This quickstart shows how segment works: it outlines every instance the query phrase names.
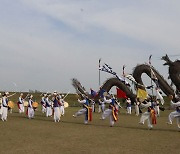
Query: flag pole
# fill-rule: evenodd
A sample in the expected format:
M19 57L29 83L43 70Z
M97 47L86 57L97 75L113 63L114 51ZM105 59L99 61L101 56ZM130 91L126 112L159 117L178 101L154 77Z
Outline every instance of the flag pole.
M101 86L100 75L100 69L99 70L99 88ZM100 67L101 59L100 57L99 62L99 69Z
M152 80L152 69L151 71L152 67L151 69L152 64L151 66L151 61L152 55L149 56L149 60L150 72L151 83L151 87L153 83ZM153 86L151 92L152 90L152 97L154 92L153 91Z
M127 66L123 65L123 72L124 82L125 80L125 67Z
M154 95L153 92L154 94L153 90L153 86L152 89L152 96ZM152 77L151 79L151 87L152 85Z

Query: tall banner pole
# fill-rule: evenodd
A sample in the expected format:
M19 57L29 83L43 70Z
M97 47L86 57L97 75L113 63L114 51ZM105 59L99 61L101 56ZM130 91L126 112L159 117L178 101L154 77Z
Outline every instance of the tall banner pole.
M101 86L100 75L100 69L97 69L99 70L99 88ZM101 64L100 66L101 61L101 57L99 60L99 68L100 68Z
M149 61L150 71L151 75L150 73L151 79L151 87L153 83L152 82L152 72L151 68L152 64L151 66L151 61L152 55L149 56ZM152 88L152 97L153 95L153 86Z
M127 66L123 65L123 76L125 82L125 67Z

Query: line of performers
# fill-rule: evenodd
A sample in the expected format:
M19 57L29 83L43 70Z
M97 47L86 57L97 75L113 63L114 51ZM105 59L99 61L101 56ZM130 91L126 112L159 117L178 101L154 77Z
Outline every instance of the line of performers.
M47 114L46 115L46 117L50 117L54 114L53 113L57 112L56 115L56 116L54 115L56 118L55 119L54 117L55 122L58 121L59 123L60 118L58 118L57 117L59 117L59 114L61 118L61 116L64 116L65 112L65 106L64 95L61 95L59 94L55 91L53 94L52 100L51 98L50 100L51 94L45 93L43 95L41 99L42 114L43 113ZM59 109L56 108L58 107Z
M61 115L64 115L64 100L63 95L58 94L55 90L52 96L50 100L50 98L51 94L45 93L43 95L41 100L42 112L46 114L46 117L50 117L53 116L54 118L54 122L59 122L60 120ZM155 99L150 98L141 102L137 99L136 98L135 106L135 110L137 117L139 114L139 107L147 108L147 111L141 114L141 118L140 119L139 124L144 124L147 119L147 124L149 129L153 129L153 125L157 123L156 119L160 111L159 110L159 106L157 109L157 100ZM110 126L112 127L118 119L118 114L119 108L122 108L117 100L114 96L115 95L111 95L107 94L109 95L103 97L98 100L101 105L102 114L100 119L105 120L108 116L110 121ZM78 102L83 105L83 108L76 112L73 116L75 118L81 115L85 115L84 124L88 124L88 121L92 121L92 117L93 107L95 103L94 100L89 99L86 95L82 95L81 99L82 100L78 99ZM28 106L27 107L27 111L26 112L29 119L30 119L34 118L34 114L36 109L37 109L38 103L34 102L33 99L33 95L29 95L27 98L28 98L27 104L25 105L25 100L26 98L23 98L23 94L21 92L18 102L19 113L24 113L25 111L24 106ZM171 107L175 108L175 111L171 112L168 117L168 122L166 123L171 125L175 117L176 118L178 127L180 130L180 100L177 102L173 102L173 96L170 95L171 105ZM2 97L0 102L0 112L1 120L3 121L7 121L8 109L12 108L8 106L10 101L8 100L9 94L8 92L5 92ZM131 101L128 97L126 101L127 103L127 113L131 115ZM109 104L109 108L105 109L105 104Z
M64 102L65 102L63 98L64 95L61 95L55 91L50 99L51 94L45 93L43 95L41 100L42 112L46 114L46 117L52 117L53 115L54 121L55 122L59 122L61 117L62 116L63 116L65 112L64 107ZM25 112L25 107L27 107L26 112L27 116L29 119L33 119L35 114L35 112L38 106L38 103L33 100L33 95L27 95L24 99L23 94L22 92L20 95L17 103L19 111L20 114ZM12 110L11 101L10 102L8 98L9 93L7 92L5 92L0 102L0 112L1 120L3 121L7 121L8 110ZM25 100L28 99L28 101Z
M147 123L148 129L152 129L153 127L153 125L157 124L156 118L158 117L156 116L160 116L160 111L159 102L154 98L150 98L148 99L147 99L142 102L141 103L139 99L136 99L135 106L135 112L137 116L138 116L141 111L140 108L146 108L147 110L146 112L142 113L140 119L139 124L145 125L144 124L147 119ZM109 117L110 122L110 126L112 127L118 119L118 114L119 108L122 108L120 104L117 100L113 95L108 95L103 98L99 99L100 108L102 112L101 118L99 119L103 120ZM83 108L76 112L73 116L75 118L81 115L85 115L84 124L86 124L89 122L87 121L92 121L92 114L93 108L91 104L94 104L93 100L91 100L86 96L84 95L82 100L79 100L78 98L78 102L83 105ZM171 112L168 117L168 122L166 123L171 125L175 117L177 121L177 125L180 131L180 100L177 102L175 103L171 100L173 100L173 96L172 95L170 96L171 102L171 107L175 109L175 111ZM130 98L128 98L126 99L127 107L127 114L131 114L131 102ZM105 104L109 104L109 106L106 110L105 108ZM163 107L162 110L164 110Z

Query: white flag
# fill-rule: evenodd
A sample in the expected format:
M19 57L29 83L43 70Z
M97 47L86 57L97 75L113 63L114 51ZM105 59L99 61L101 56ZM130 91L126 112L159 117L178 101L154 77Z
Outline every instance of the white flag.
M155 80L158 80L154 72L150 66L151 74L151 78Z
M162 106L164 104L164 100L162 96L159 91L159 89L156 89L156 95L157 99L160 99Z
M137 83L132 75L129 74L125 76L127 78L131 81L135 83L136 85Z

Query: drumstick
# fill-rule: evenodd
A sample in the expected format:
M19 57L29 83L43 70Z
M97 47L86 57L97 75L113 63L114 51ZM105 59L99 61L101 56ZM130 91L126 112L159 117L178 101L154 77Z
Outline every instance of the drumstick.
M63 99L63 100L69 95L70 91L69 91Z
M17 93L12 93L14 94L8 96L6 97L11 97L15 95Z
M28 93L24 99L25 100L29 95Z

